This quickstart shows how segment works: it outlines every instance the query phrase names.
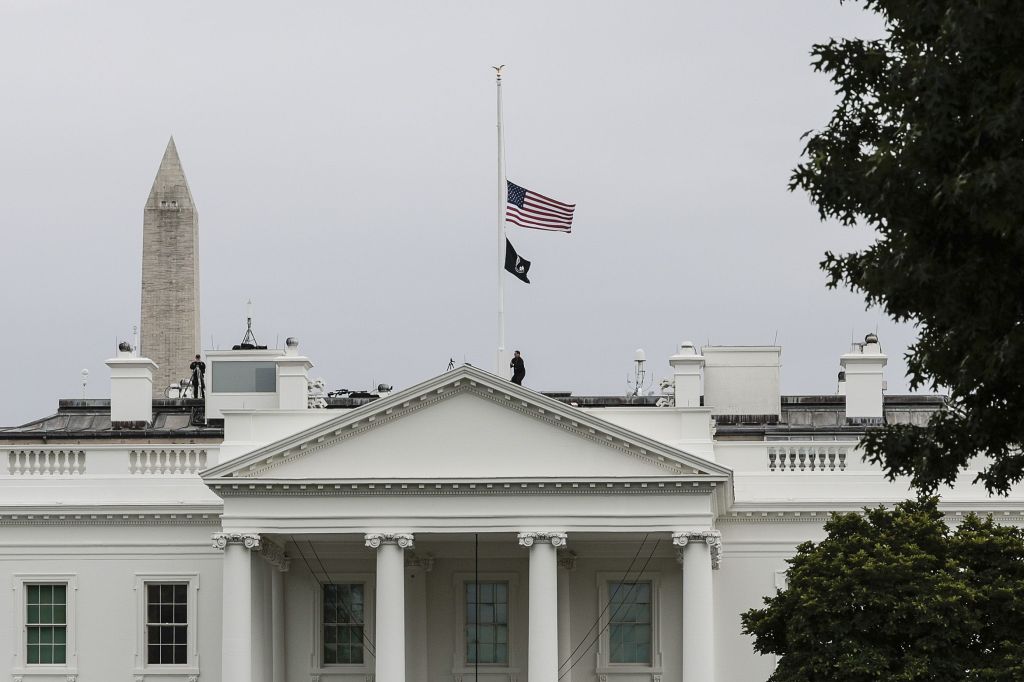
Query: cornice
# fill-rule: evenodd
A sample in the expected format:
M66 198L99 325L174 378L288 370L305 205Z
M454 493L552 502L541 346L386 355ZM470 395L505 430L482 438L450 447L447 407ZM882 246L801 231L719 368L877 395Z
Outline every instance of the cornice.
M810 523L824 524L833 513L852 513L863 514L864 506L877 507L877 502L844 509L822 510L785 510L771 509L735 511L716 517L716 524ZM1002 511L987 509L981 510L969 510L943 511L944 520L951 525L956 525L970 513L974 513L983 519L991 515L995 522L1007 524L1024 524L1024 510ZM891 508L896 505L887 502L884 506Z
M74 526L79 525L102 526L220 526L220 512L212 513L74 513L34 513L0 513L0 526Z
M397 495L430 496L529 495L544 495L567 494L571 495L614 494L650 495L659 494L695 494L708 495L714 493L720 481L713 480L621 481L581 481L563 482L539 481L419 482L357 482L281 480L218 479L207 484L220 497L251 496L382 496Z

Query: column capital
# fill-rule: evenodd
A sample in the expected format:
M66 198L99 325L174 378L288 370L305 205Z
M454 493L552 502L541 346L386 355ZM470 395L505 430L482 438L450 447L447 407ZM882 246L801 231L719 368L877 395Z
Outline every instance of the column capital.
M704 530L700 531L686 531L673 533L672 538L672 544L677 547L677 560L682 564L682 554L686 546L692 543L698 543L702 542L709 546L712 564L712 568L718 570L720 566L722 555L722 547L721 532L716 530Z
M219 532L211 535L212 545L215 548L225 550L229 544L238 544L251 551L258 551L261 547L261 538L259 534L251 533L233 533Z
M524 532L518 534L518 542L520 546L527 547L531 547L536 543L549 543L556 548L565 546L567 541L567 534L563 532Z
M410 533L366 533L364 537L366 546L375 549L387 544L393 544L403 549L411 549L414 545L414 535Z
M287 572L290 567L290 559L286 554L282 546L268 539L261 539L260 554L263 559L282 572Z

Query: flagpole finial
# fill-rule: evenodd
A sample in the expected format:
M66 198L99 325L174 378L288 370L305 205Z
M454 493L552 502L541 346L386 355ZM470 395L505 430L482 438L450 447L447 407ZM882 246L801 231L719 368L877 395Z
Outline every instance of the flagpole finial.
M492 66L493 70L494 68L496 72L496 77L499 81L501 78L501 72L505 65L503 63L502 65L496 66Z

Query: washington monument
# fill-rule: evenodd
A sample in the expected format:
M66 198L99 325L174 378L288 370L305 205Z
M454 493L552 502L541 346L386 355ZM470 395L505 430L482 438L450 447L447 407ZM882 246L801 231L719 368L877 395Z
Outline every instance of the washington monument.
M141 311L141 354L159 365L153 376L154 397L163 397L166 387L189 375L189 363L199 350L200 336L198 234L198 214L172 137L169 141L144 209Z

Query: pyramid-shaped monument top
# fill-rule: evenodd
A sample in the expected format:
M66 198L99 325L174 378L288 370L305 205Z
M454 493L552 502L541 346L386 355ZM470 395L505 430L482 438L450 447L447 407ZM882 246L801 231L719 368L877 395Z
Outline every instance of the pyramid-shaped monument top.
M174 140L172 136L169 140L148 198L146 208L166 208L172 206L181 209L194 209L194 204Z

